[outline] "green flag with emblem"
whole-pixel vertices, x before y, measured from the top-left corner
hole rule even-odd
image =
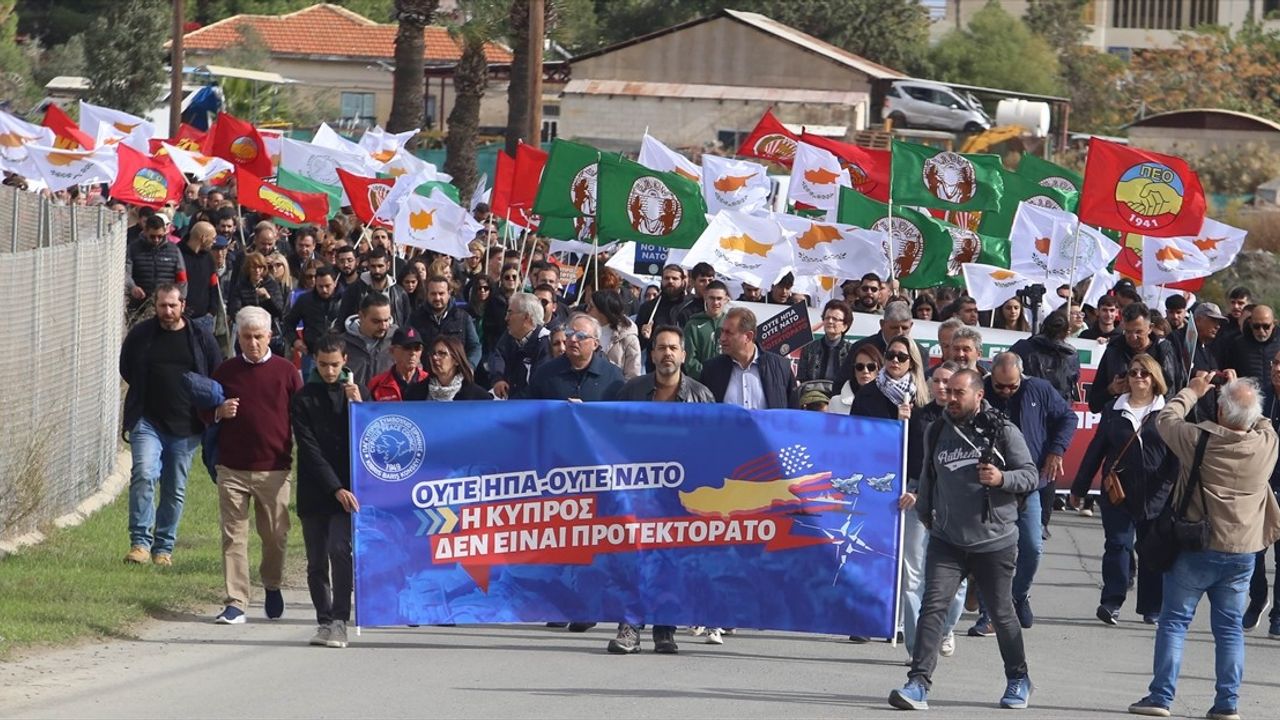
[[[708,224],[706,217],[707,208],[699,185],[674,173],[655,171],[631,161],[610,155],[600,157],[597,184],[597,215],[598,233],[601,241],[628,240],[683,249],[691,248]]]
[[[1022,154],[1017,170],[1017,174],[1038,184],[1065,192],[1080,192],[1083,182],[1083,175],[1077,172],[1051,162],[1029,153]]]
[[[956,278],[962,278],[962,264],[972,262],[979,262],[1006,267],[1010,266],[1008,239],[991,238],[941,221],[910,208],[895,206],[891,224],[888,214],[888,206],[849,188],[840,188],[837,222],[875,230],[889,231],[893,239],[892,266],[895,277],[907,288],[924,289],[954,283]]]
[[[1006,239],[1010,234],[1019,203],[1024,202],[1074,213],[1078,203],[1079,194],[1074,191],[1064,192],[1055,188],[1041,185],[1017,173],[1001,170],[1004,187],[1000,211],[983,211],[978,227],[978,233]]]
[[[947,210],[1000,210],[1003,187],[1001,172],[1003,166],[999,156],[986,154],[961,154],[917,144],[893,140],[892,145],[892,159],[891,200],[895,206],[900,204]]]

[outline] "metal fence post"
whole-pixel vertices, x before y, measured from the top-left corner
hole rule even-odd
[[[17,253],[19,229],[20,225],[19,220],[19,213],[21,194],[16,188],[12,188],[12,195],[13,199],[12,216],[11,241],[11,253]]]

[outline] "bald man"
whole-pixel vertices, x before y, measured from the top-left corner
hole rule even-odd
[[[211,251],[217,236],[214,226],[208,222],[201,221],[193,224],[185,242],[181,243],[180,248],[187,273],[186,304],[186,315],[193,323],[213,334],[214,318],[221,310],[222,300],[217,277],[217,264]]]

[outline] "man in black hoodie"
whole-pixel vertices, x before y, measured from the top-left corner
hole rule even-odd
[[[350,618],[353,587],[352,514],[359,511],[359,502],[351,491],[348,428],[349,404],[363,399],[346,366],[346,343],[340,338],[330,335],[319,340],[314,349],[315,368],[301,390],[294,395],[290,404],[291,424],[298,451],[297,468],[297,512],[301,521],[307,558],[307,580],[319,627],[309,644],[334,648],[345,648],[348,642],[346,624]]]
[[[398,326],[405,327],[409,325],[411,312],[409,299],[404,289],[395,284],[394,278],[390,275],[392,259],[389,253],[383,247],[375,247],[367,256],[368,277],[363,277],[351,284],[346,286],[343,292],[341,312],[343,318],[348,318],[360,311],[364,297],[370,294],[381,294],[389,299],[393,321]]]
[[[186,241],[179,245],[188,280],[186,290],[186,313],[193,323],[214,334],[214,317],[219,313],[222,303],[216,264],[212,251],[217,234],[212,224],[201,221],[193,224],[189,231]]]

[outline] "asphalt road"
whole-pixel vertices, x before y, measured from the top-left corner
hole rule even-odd
[[[670,718],[889,717],[886,694],[905,680],[905,649],[884,643],[855,645],[837,637],[743,630],[712,647],[681,631],[679,656],[659,656],[647,651],[633,656],[609,656],[603,650],[614,629],[602,626],[582,635],[535,626],[434,627],[366,630],[344,650],[308,647],[313,618],[303,590],[294,590],[284,620],[268,623],[256,606],[246,626],[211,625],[212,613],[154,620],[138,630],[137,638],[40,653],[0,665],[0,718],[268,717],[273,718],[392,717]],[[1106,627],[1093,618],[1099,588],[1100,521],[1058,514],[1032,598],[1038,621],[1026,634],[1031,674],[1037,688],[1025,717],[1068,718],[1116,716],[1144,694],[1150,674],[1153,633],[1129,609],[1118,627]],[[954,657],[941,659],[930,701],[935,715],[951,718],[988,718],[995,708],[1004,686],[995,638],[963,638]],[[1266,639],[1265,624],[1247,639],[1246,679],[1239,708],[1245,718],[1280,717],[1280,681],[1272,671],[1280,657],[1280,642]],[[1174,716],[1203,717],[1213,698],[1213,649],[1204,602],[1188,642]]]

